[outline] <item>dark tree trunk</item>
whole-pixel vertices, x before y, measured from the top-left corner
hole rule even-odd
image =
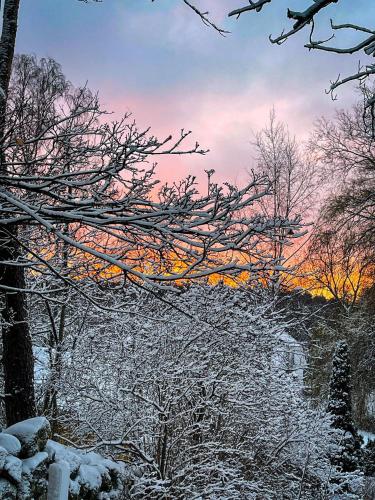
[[[24,268],[14,265],[19,255],[19,248],[17,242],[17,228],[6,229],[0,225],[0,290],[2,287],[2,319],[3,363],[4,376],[6,417],[8,425],[35,416],[35,399],[34,392],[32,344],[28,325],[26,297],[24,292],[25,284]],[[3,175],[7,173],[4,146],[4,138],[6,127],[6,112],[7,96],[16,41],[18,13],[20,0],[5,0],[4,6],[2,31],[0,45],[0,136],[1,140],[0,161],[0,167]]]
[[[8,425],[35,416],[33,368],[34,363],[31,340],[28,327],[27,308],[25,292],[7,292],[3,294],[2,329],[3,351],[3,362],[6,416]],[[25,289],[25,281],[22,267],[0,264],[0,285],[21,289]],[[17,259],[17,248],[8,237],[0,248],[0,260],[5,262]],[[0,237],[4,236],[0,230]]]

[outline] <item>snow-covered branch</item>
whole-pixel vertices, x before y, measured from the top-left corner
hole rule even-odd
[[[7,174],[0,174],[0,216],[4,229],[28,227],[27,236],[19,244],[29,250],[12,263],[42,271],[46,269],[46,261],[53,262],[52,256],[61,245],[76,250],[73,260],[82,259],[88,266],[88,272],[106,266],[119,276],[143,282],[171,283],[177,280],[204,278],[214,273],[234,275],[246,271],[254,278],[283,263],[269,256],[261,245],[273,239],[280,228],[285,228],[286,240],[299,236],[299,219],[268,218],[257,214],[256,205],[269,193],[270,185],[266,176],[254,176],[246,187],[240,188],[229,185],[219,186],[210,180],[208,194],[200,195],[194,176],[190,176],[178,183],[157,188],[154,158],[166,155],[205,154],[198,144],[183,147],[191,133],[182,130],[176,140],[170,136],[160,140],[150,134],[149,129],[139,130],[128,115],[118,122],[107,122],[107,112],[101,110],[98,99],[87,88],[73,89],[61,75],[60,82],[47,82],[55,63],[47,60],[39,64],[32,58],[24,56],[17,59],[8,106],[8,128],[3,148]],[[36,77],[31,86],[23,80],[32,66],[46,78]],[[41,245],[49,249],[50,259],[39,249]],[[36,92],[34,87],[39,85],[44,92]]]

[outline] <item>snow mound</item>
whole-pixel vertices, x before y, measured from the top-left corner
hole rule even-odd
[[[19,440],[14,436],[10,434],[7,434],[2,432],[1,434],[0,432],[0,447],[3,448],[9,453],[15,456],[18,456],[21,450],[21,444]]]
[[[44,417],[36,417],[15,424],[4,430],[3,433],[12,435],[20,441],[21,445],[21,450],[19,456],[22,458],[29,458],[45,448],[48,440],[51,436],[51,428],[48,420]]]
[[[0,433],[0,499],[28,500],[45,499],[47,494],[49,469],[52,464],[58,464],[68,470],[69,494],[69,500],[104,500],[124,498],[124,487],[130,476],[127,472],[126,464],[114,462],[94,452],[88,452],[65,446],[49,439],[51,432],[50,425],[47,419],[43,417],[37,417],[13,425]]]
[[[118,498],[122,492],[124,483],[127,475],[126,466],[122,463],[117,463],[107,459],[96,453],[92,452],[86,452],[62,445],[50,439],[45,447],[51,461],[55,463],[68,463],[70,471],[70,477],[69,498],[76,499],[103,499]]]

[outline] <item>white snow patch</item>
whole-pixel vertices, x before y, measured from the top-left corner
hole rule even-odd
[[[375,434],[367,431],[362,430],[358,430],[359,435],[363,438],[363,446],[365,446],[371,441],[375,441]]]
[[[23,466],[23,471],[28,474],[32,473],[33,471],[39,467],[39,465],[46,461],[48,458],[48,453],[44,452],[38,452],[37,454],[29,458],[24,459],[22,460]]]
[[[7,472],[7,473],[15,482],[19,483],[21,482],[22,474],[22,461],[16,457],[12,455],[8,455],[5,461],[3,468],[3,470]]]
[[[0,447],[4,448],[6,451],[12,455],[17,456],[21,450],[21,444],[19,440],[14,436],[10,434],[2,433],[0,433]]]

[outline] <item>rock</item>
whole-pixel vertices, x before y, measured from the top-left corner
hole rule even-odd
[[[9,453],[5,448],[1,447],[0,448],[0,469],[1,471],[4,467],[5,461]]]
[[[47,493],[48,482],[47,481],[49,461],[48,453],[44,452],[39,452],[34,456],[23,460],[22,465],[23,469],[22,478],[22,483],[28,483],[31,497],[37,499],[44,498]]]
[[[0,479],[0,498],[3,500],[16,500],[17,496],[17,490],[16,486],[10,483],[7,479],[1,478]]]
[[[78,480],[81,486],[81,491],[82,499],[89,500],[96,500],[98,497],[102,483],[102,480],[100,472],[97,467],[91,465],[81,464],[78,475]]]
[[[51,462],[55,462],[57,463],[63,461],[68,463],[70,468],[70,475],[72,479],[75,479],[78,473],[82,460],[81,456],[74,450],[52,440],[48,440],[45,450],[48,454]]]
[[[14,436],[13,435],[1,432],[0,435],[0,447],[1,447],[8,451],[11,455],[18,456],[21,450],[21,444],[19,440]]]
[[[22,478],[22,461],[18,458],[12,455],[8,455],[5,460],[5,462],[3,466],[3,470],[1,471],[1,475],[4,476],[10,481],[16,484],[20,483]]]
[[[15,424],[9,427],[2,432],[9,434],[17,438],[21,444],[21,450],[19,454],[20,458],[27,458],[31,457],[44,449],[48,440],[51,436],[51,429],[48,420],[44,417],[36,417]]]

